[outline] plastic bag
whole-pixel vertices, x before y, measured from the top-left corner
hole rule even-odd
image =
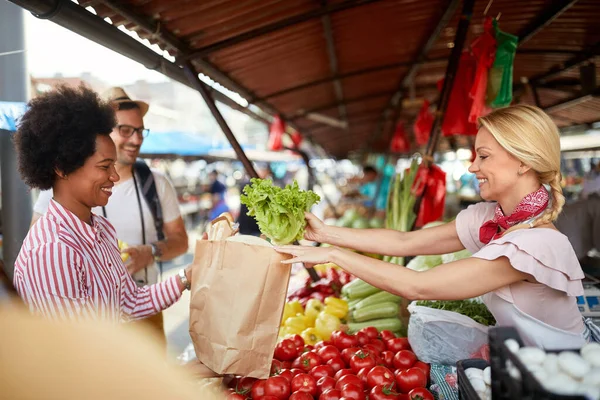
[[[423,195],[416,222],[416,227],[422,227],[428,223],[439,220],[443,216],[444,210],[446,190],[446,174],[441,168],[434,164],[428,167],[430,168],[420,167],[418,171],[414,189],[415,193],[420,194],[425,190]]]
[[[518,43],[518,37],[502,31],[498,27],[498,22],[494,20],[494,25],[497,44],[497,49],[494,63],[489,72],[487,92],[487,96],[490,106],[497,108],[508,106],[512,101],[513,69],[513,65]]]
[[[417,144],[418,146],[422,145],[427,144],[433,124],[434,120],[434,116],[429,109],[430,104],[429,101],[425,100],[418,114],[415,122],[413,128]]]
[[[276,116],[273,121],[270,127],[270,131],[267,146],[268,150],[273,151],[278,151],[283,149],[283,135],[285,130],[285,126],[283,120],[278,116]]]
[[[409,152],[410,147],[404,127],[404,124],[401,122],[396,125],[394,134],[390,144],[390,151],[397,153]]]
[[[412,348],[419,360],[429,363],[449,365],[454,365],[457,361],[468,358],[488,342],[488,327],[478,323],[466,316],[450,311],[434,309],[428,307],[418,306],[413,302],[408,306],[408,310],[411,314],[408,327],[408,339]]]

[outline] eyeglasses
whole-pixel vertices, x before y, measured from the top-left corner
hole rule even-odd
[[[117,127],[120,135],[125,138],[129,138],[130,137],[135,133],[145,138],[149,135],[150,130],[142,127],[143,128],[136,128],[132,126],[123,124],[125,125],[118,125]]]

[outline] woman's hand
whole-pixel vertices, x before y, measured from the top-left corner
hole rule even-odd
[[[328,226],[324,223],[312,213],[306,212],[305,216],[307,223],[304,235],[305,240],[313,241],[321,243],[325,242],[326,238],[326,230]]]
[[[281,262],[285,264],[290,264],[298,262],[302,262],[308,264],[319,264],[332,262],[333,252],[337,249],[334,247],[321,247],[301,246],[289,245],[287,246],[275,247],[276,251],[283,254],[289,254],[293,256],[292,258]]]

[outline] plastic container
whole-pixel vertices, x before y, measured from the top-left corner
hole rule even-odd
[[[503,342],[508,339],[514,339],[523,347],[523,343],[516,330],[510,327],[497,327],[495,328],[490,328],[489,335],[490,356],[492,373],[492,398],[495,400],[511,400],[515,399],[530,400],[586,400],[586,397],[581,395],[563,395],[551,393],[544,389],[537,380],[522,363],[517,356],[510,351]],[[507,367],[507,361],[510,361],[518,370],[522,379],[516,379],[511,376]],[[554,351],[545,350],[548,353],[560,353],[560,350]]]
[[[467,360],[462,360],[457,362],[458,389],[459,393],[459,400],[480,400],[479,396],[474,389],[469,379],[466,374],[465,370],[471,368],[475,368],[483,370],[489,366],[489,364],[486,360],[480,359],[469,359]]]

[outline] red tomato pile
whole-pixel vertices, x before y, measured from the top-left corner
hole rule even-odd
[[[332,333],[331,340],[319,342],[314,346],[305,345],[303,339],[298,335],[285,339],[279,343],[275,350],[270,379],[262,380],[245,377],[234,377],[227,379],[226,383],[229,388],[227,400],[367,400],[433,400],[433,395],[426,389],[429,378],[429,365],[418,360],[411,350],[407,338],[398,338],[390,331],[378,331],[373,327],[367,327],[352,335],[339,330]]]

